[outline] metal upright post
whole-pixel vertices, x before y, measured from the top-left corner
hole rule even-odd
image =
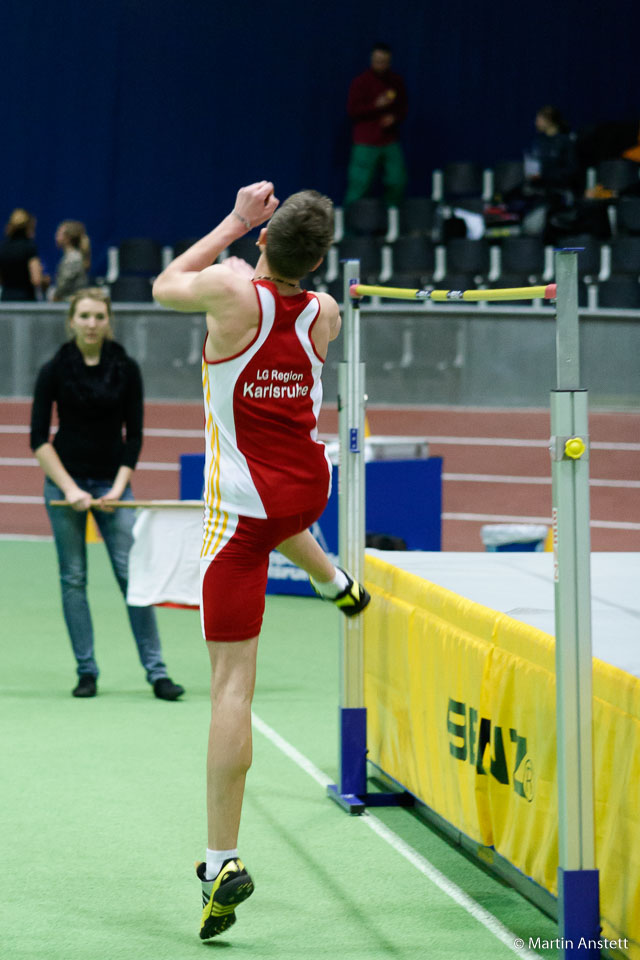
[[[598,873],[595,867],[592,723],[592,674],[588,460],[589,452],[587,392],[580,387],[577,291],[577,253],[568,249],[556,252],[557,312],[556,342],[557,358],[557,389],[551,393],[551,437],[555,602],[559,860],[558,878],[559,924],[564,958],[600,958],[598,947],[584,945],[598,940],[600,927]]]
[[[365,420],[364,365],[360,359],[360,320],[359,303],[350,296],[350,284],[359,278],[359,260],[350,260],[344,264],[343,359],[339,369],[339,393],[338,397],[340,450],[339,477],[339,548],[340,562],[355,579],[361,580],[364,572],[365,522],[364,425]],[[363,632],[362,617],[343,618],[341,624],[340,755],[340,785],[328,787],[329,795],[351,813],[361,813],[365,806],[363,798],[366,793],[366,710],[364,706],[363,671]]]

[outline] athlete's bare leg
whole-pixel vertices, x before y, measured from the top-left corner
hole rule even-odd
[[[246,774],[251,764],[252,754],[251,706],[255,684],[258,637],[249,640],[232,642],[207,642],[211,665],[211,697],[212,709],[207,762],[207,789],[208,845],[211,850],[231,850],[237,847],[239,828]]]
[[[277,548],[285,557],[304,570],[316,581],[320,583],[329,583],[336,574],[336,569],[308,529],[282,542]]]

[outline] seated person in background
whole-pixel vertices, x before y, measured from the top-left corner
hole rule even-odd
[[[2,301],[34,301],[40,295],[43,281],[43,269],[34,240],[36,219],[23,208],[18,208],[13,211],[5,228],[6,239],[0,244],[0,283],[2,287]]]
[[[568,126],[561,113],[556,107],[548,105],[541,108],[536,114],[535,123],[537,133],[533,141],[530,154],[525,157],[525,174],[529,183],[534,189],[543,191],[572,190],[575,186],[577,167],[574,141]]]
[[[535,117],[536,134],[529,150],[525,153],[524,164],[525,181],[509,192],[505,198],[509,211],[521,218],[522,231],[525,235],[540,236],[547,243],[553,242],[554,229],[550,222],[552,218],[571,209],[574,203],[574,189],[577,185],[579,167],[577,162],[574,140],[562,115],[556,107],[548,105],[539,109]]]
[[[68,300],[75,292],[86,287],[88,282],[87,273],[91,259],[91,245],[84,226],[80,221],[66,220],[59,225],[55,235],[56,245],[62,249],[63,255],[57,267],[54,284],[49,293],[49,299],[56,301]]]

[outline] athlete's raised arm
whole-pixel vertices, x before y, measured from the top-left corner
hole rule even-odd
[[[238,192],[234,208],[212,231],[175,259],[168,266],[156,279],[153,286],[153,298],[162,305],[183,312],[206,311],[215,306],[220,296],[225,296],[238,281],[239,273],[223,265],[211,265],[226,247],[252,229],[267,221],[275,211],[279,202],[274,195],[274,185],[266,180],[241,188]]]

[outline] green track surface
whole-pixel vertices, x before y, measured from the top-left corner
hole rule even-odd
[[[0,720],[2,735],[0,822],[0,956],[16,960],[181,960],[211,951],[254,960],[308,960],[336,956],[352,960],[450,960],[514,958],[515,954],[357,817],[350,817],[324,796],[323,788],[265,737],[256,732],[239,847],[257,886],[253,898],[238,909],[238,922],[230,932],[205,944],[198,939],[201,893],[192,865],[205,851],[205,755],[208,727],[208,660],[196,612],[159,610],[160,627],[169,674],[188,689],[183,702],[157,702],[145,681],[128,628],[125,612],[101,544],[90,546],[90,594],[101,673],[98,698],[82,701],[69,696],[75,681],[74,664],[61,615],[54,550],[52,543],[1,541],[3,642],[0,647]],[[255,713],[330,777],[337,774],[338,612],[314,599],[269,597],[260,648]],[[378,809],[375,816],[520,938],[556,939],[557,926],[512,890],[477,866],[406,809]],[[539,957],[557,957],[556,949],[538,950]]]

